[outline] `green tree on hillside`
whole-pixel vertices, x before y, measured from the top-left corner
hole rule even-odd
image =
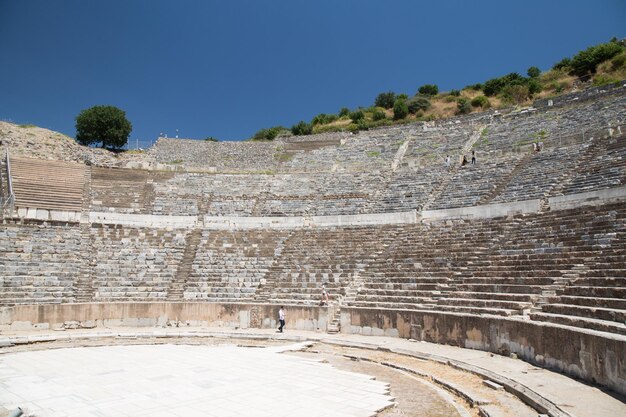
[[[528,77],[533,78],[538,78],[541,73],[540,69],[539,68],[535,66],[532,66],[528,68],[527,73]]]
[[[102,148],[111,148],[118,149],[126,145],[129,136],[132,130],[132,125],[126,118],[125,112],[114,106],[106,106],[100,105],[83,110],[76,118],[76,140],[81,144],[86,146],[101,143]]]
[[[304,121],[300,121],[300,122],[293,126],[292,125],[291,131],[293,135],[297,135],[299,136],[306,135],[310,135],[312,132],[313,127],[312,124],[307,123]]]
[[[273,126],[275,127],[266,128],[262,129],[255,133],[252,139],[253,141],[266,140],[273,140],[280,135],[286,134],[289,130],[282,126]]]
[[[614,57],[624,50],[622,46],[616,42],[610,42],[586,48],[587,49],[576,54],[571,60],[569,64],[570,72],[571,75],[575,75],[580,77],[595,73],[597,66],[601,63]]]
[[[420,86],[418,92],[423,95],[430,96],[434,96],[438,94],[439,90],[437,85],[433,84],[427,84]]]
[[[391,109],[394,105],[396,98],[396,96],[394,92],[388,91],[390,92],[381,93],[376,97],[375,102],[375,106],[380,107],[387,109]]]
[[[393,107],[393,113],[394,111],[393,119],[396,120],[400,120],[406,118],[409,112],[408,106],[407,105],[406,100],[401,99],[397,99],[394,104]]]

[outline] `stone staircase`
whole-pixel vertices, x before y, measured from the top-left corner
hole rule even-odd
[[[423,205],[423,209],[432,209],[434,202],[439,200],[450,184],[453,180],[455,175],[460,169],[459,159],[454,157],[453,157],[446,176],[433,188],[428,198]],[[472,149],[481,136],[481,132],[485,129],[485,125],[481,124],[475,126],[473,132],[463,146],[460,156],[468,154]]]
[[[187,236],[187,242],[181,259],[177,268],[175,277],[170,284],[167,294],[167,301],[182,301],[184,290],[187,283],[192,272],[192,267],[202,236],[202,229],[192,229]]]
[[[540,209],[542,213],[550,210],[549,203],[549,197],[552,196],[561,195],[568,185],[570,184],[581,168],[586,166],[599,155],[606,152],[605,141],[600,138],[600,136],[595,136],[589,143],[584,150],[579,158],[575,159],[575,162],[569,169],[562,171],[557,180],[557,185],[551,189],[545,190],[543,197],[542,195]]]
[[[91,188],[91,166],[86,166],[84,172],[84,183],[80,222],[79,226],[80,234],[80,258],[82,262],[81,268],[76,280],[74,291],[76,302],[92,302],[94,294],[92,272],[95,265],[94,256],[94,249],[91,239],[91,226],[89,218],[89,214],[91,209],[89,193]]]
[[[82,208],[82,203],[84,192],[85,166],[81,164],[56,161],[46,161],[34,159],[12,157],[11,164],[13,186],[15,197],[15,206],[19,208],[39,208],[53,210],[81,212]]]
[[[532,154],[526,154],[519,160],[513,169],[506,174],[498,178],[497,182],[494,185],[493,190],[489,193],[485,195],[478,201],[478,205],[483,205],[490,204],[502,191],[518,174],[528,163],[531,158],[532,158]]]

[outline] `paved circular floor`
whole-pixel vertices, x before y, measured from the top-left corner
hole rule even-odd
[[[249,348],[226,345],[215,346],[165,345],[138,345],[68,348],[4,354],[0,358],[0,403],[8,408],[20,406],[38,417],[65,416],[97,417],[114,416],[187,416],[253,416],[257,417],[306,416],[373,416],[377,411],[394,404],[387,384],[366,375],[339,370],[326,363],[297,356],[279,354],[284,351],[301,349],[305,344],[259,348]]]

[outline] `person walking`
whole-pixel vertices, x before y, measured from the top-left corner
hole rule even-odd
[[[285,326],[285,313],[284,308],[282,305],[279,310],[279,326],[278,331],[282,333]]]

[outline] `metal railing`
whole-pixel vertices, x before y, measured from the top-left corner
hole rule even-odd
[[[11,173],[9,153],[6,149],[5,156],[5,161],[7,180],[7,190],[6,197],[0,196],[0,208],[4,209],[13,205],[15,201],[15,197],[13,189]]]

